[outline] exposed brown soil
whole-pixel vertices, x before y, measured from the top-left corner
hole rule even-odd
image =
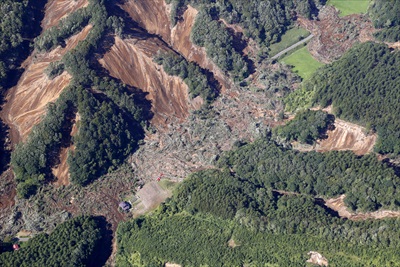
[[[371,152],[375,144],[377,138],[377,134],[371,134],[367,135],[364,127],[338,119],[335,119],[335,129],[332,131],[328,131],[328,138],[319,141],[315,151],[322,152],[334,150],[349,150],[353,151],[356,155],[363,155]]]
[[[232,87],[231,81],[224,74],[207,56],[205,49],[197,46],[192,43],[190,38],[191,30],[195,21],[198,11],[189,5],[177,24],[171,29],[171,22],[169,18],[169,9],[164,0],[142,1],[128,0],[122,7],[132,18],[134,21],[138,22],[140,26],[150,33],[159,35],[167,43],[177,52],[184,56],[188,60],[196,63],[203,68],[212,72],[222,87],[222,90]]]
[[[168,11],[168,7],[164,0],[157,0],[143,1],[129,0],[125,1],[122,7],[129,15],[141,27],[150,33],[155,34],[161,36],[163,40],[170,44],[171,40],[171,26],[170,15]]]
[[[338,12],[333,6],[326,6],[321,9],[317,20],[310,20],[300,17],[298,21],[300,25],[308,30],[315,36],[309,43],[308,48],[312,55],[321,62],[329,63],[339,58],[357,42],[364,42],[374,40],[373,35],[375,31],[372,23],[366,15],[351,15],[343,17],[339,17]]]
[[[400,42],[397,42],[393,43],[385,43],[387,44],[389,48],[400,49]]]
[[[306,262],[315,264],[321,266],[328,266],[328,260],[319,253],[314,251],[311,251],[307,254],[310,255],[310,259],[306,261]]]
[[[157,181],[153,181],[145,185],[137,192],[138,202],[134,208],[133,212],[134,216],[139,216],[144,214],[156,208],[169,197],[171,197],[172,193],[170,191],[163,189]]]
[[[89,0],[51,0],[46,4],[45,9],[46,9],[44,17],[41,24],[43,31],[58,24],[61,19],[65,17],[79,9],[85,7],[89,4]]]
[[[231,238],[228,242],[228,246],[232,248],[234,248],[238,246],[239,246],[235,241],[235,240]]]
[[[132,86],[139,88],[145,92],[148,92],[147,99],[152,102],[152,110],[154,116],[152,121],[154,125],[161,126],[165,126],[172,121],[182,121],[189,115],[189,111],[200,107],[202,103],[201,98],[194,101],[189,100],[188,88],[181,78],[169,75],[164,71],[162,67],[153,62],[152,58],[160,50],[164,51],[168,50],[162,42],[155,38],[122,40],[116,36],[115,43],[99,62],[109,71],[111,76],[115,77]]]
[[[327,134],[327,138],[322,140],[318,140],[314,146],[300,144],[296,142],[292,144],[294,148],[300,151],[306,152],[309,151],[314,150],[318,152],[335,151],[343,151],[347,150],[352,151],[357,155],[364,155],[371,152],[374,146],[377,139],[377,134],[366,134],[366,130],[364,127],[348,122],[341,120],[336,118],[334,125],[335,127],[333,131],[328,130]]]
[[[400,217],[400,211],[381,210],[373,212],[361,213],[353,213],[349,211],[344,202],[345,195],[342,195],[338,197],[326,200],[325,205],[329,208],[335,211],[337,211],[340,217],[345,218],[356,221],[371,219],[375,219],[394,218]]]
[[[167,263],[166,262],[165,267],[181,267],[183,266],[178,264],[172,263]]]
[[[0,114],[3,121],[7,123],[10,128],[10,134],[12,145],[21,141],[25,141],[33,126],[40,122],[42,117],[46,111],[47,104],[56,101],[63,90],[70,83],[71,77],[66,71],[51,81],[44,72],[44,71],[50,63],[60,60],[64,54],[75,47],[80,41],[85,39],[89,32],[92,26],[88,25],[79,33],[73,36],[67,40],[65,48],[58,47],[49,53],[39,54],[35,53],[24,62],[26,68],[17,85],[9,90],[6,97],[7,102],[4,106]]]

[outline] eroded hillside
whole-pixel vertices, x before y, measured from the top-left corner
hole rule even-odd
[[[11,129],[11,141],[15,144],[21,141],[25,141],[33,126],[39,123],[47,108],[48,103],[55,102],[63,90],[69,83],[72,77],[66,72],[65,72],[51,80],[48,76],[45,71],[51,62],[59,61],[66,53],[76,47],[78,43],[86,38],[92,26],[88,25],[79,33],[68,39],[64,48],[59,47],[48,53],[40,53],[36,52],[24,62],[25,67],[25,71],[17,85],[8,91],[7,102],[3,108],[2,115],[4,121],[8,124]]]
[[[200,11],[189,4],[182,9],[174,26],[171,22],[172,5],[167,5],[164,0],[143,1],[135,0],[118,1],[117,6],[110,8],[101,1],[89,0],[75,1],[49,0],[42,23],[43,33],[56,26],[60,20],[81,9],[89,7],[94,3],[98,6],[84,14],[84,19],[78,21],[79,32],[63,40],[51,40],[62,45],[46,52],[35,50],[24,63],[25,71],[15,86],[9,90],[1,116],[10,128],[10,135],[13,145],[27,141],[33,127],[44,121],[47,108],[55,103],[68,86],[72,88],[68,100],[56,105],[71,105],[70,112],[56,134],[54,139],[68,132],[61,141],[45,152],[52,166],[46,166],[56,178],[45,181],[28,200],[17,197],[11,169],[4,173],[5,184],[0,188],[0,235],[11,235],[22,229],[34,232],[50,231],[58,224],[74,216],[85,214],[104,216],[110,224],[110,230],[115,231],[118,224],[132,215],[120,212],[118,205],[120,201],[133,198],[140,184],[156,185],[157,177],[174,181],[181,181],[193,172],[214,168],[223,153],[268,136],[271,128],[285,123],[283,97],[298,88],[301,80],[285,66],[274,64],[260,56],[259,61],[246,58],[258,54],[260,43],[243,35],[243,25],[232,24],[221,18],[216,19],[239,45],[238,54],[253,64],[252,75],[238,82],[237,77],[217,66],[215,57],[210,57],[206,48],[193,44],[191,34]],[[311,45],[322,61],[329,61],[342,54],[356,42],[366,40],[371,36],[367,33],[371,24],[361,16],[338,18],[336,14],[327,14],[327,8],[318,21],[299,20],[317,36]],[[335,150],[352,150],[359,156],[371,152],[378,136],[365,134],[365,128],[336,119],[334,130],[313,149],[320,152]],[[205,76],[207,82],[214,82],[218,92],[212,100],[191,95],[189,85],[197,78],[173,76],[164,65],[157,64],[155,58],[162,53],[175,55]],[[45,72],[50,63],[63,61],[63,70],[51,80]],[[335,33],[328,38],[322,30],[330,20],[336,23],[330,30]],[[336,32],[338,26],[340,30],[354,27],[351,32],[355,37]],[[342,46],[332,49],[332,37],[336,43],[349,38]],[[171,195],[158,193],[157,203]],[[71,178],[71,169],[80,180]],[[104,15],[105,19],[96,18],[98,14]],[[152,199],[151,192],[146,197]],[[385,213],[382,217],[392,217]]]

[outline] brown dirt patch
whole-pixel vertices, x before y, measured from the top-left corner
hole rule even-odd
[[[310,255],[310,259],[306,261],[306,262],[314,264],[321,266],[328,266],[328,260],[319,253],[314,251],[311,251],[307,254]]]
[[[138,23],[140,27],[141,27],[150,33],[155,34],[160,36],[169,44],[171,40],[171,25],[170,16],[168,11],[168,7],[164,0],[140,1],[130,0],[125,2],[121,7],[127,12],[132,19]]]
[[[133,212],[134,216],[142,215],[156,208],[157,207],[168,198],[172,196],[171,192],[165,189],[164,190],[156,180],[152,182],[148,183],[141,188],[137,193],[139,199],[137,204],[133,204],[135,205]]]
[[[375,144],[377,138],[376,134],[367,135],[365,128],[355,124],[338,119],[335,119],[335,129],[332,131],[328,131],[328,138],[323,140],[319,141],[315,151],[322,152],[334,150],[349,150],[353,151],[356,155],[363,155],[371,152]]]
[[[172,36],[171,40],[171,44],[173,48],[184,56],[187,60],[196,62],[199,66],[212,72],[222,87],[222,92],[229,88],[233,87],[233,85],[223,72],[208,58],[206,53],[205,48],[194,45],[191,40],[190,36],[198,11],[194,8],[189,5],[182,18],[172,30],[171,34]]]
[[[387,44],[389,48],[398,49],[400,49],[400,42],[396,42],[394,43],[385,43]]]
[[[42,21],[41,26],[43,31],[58,24],[61,19],[65,17],[79,9],[85,7],[89,4],[89,0],[50,0],[45,7],[45,15]]]
[[[325,206],[337,212],[339,212],[338,213],[340,217],[345,218],[356,221],[371,219],[375,219],[394,218],[400,217],[400,211],[380,210],[374,212],[362,213],[354,213],[350,212],[344,202],[345,196],[346,195],[342,195],[338,197],[326,200],[325,202]]]
[[[321,62],[329,63],[339,58],[357,42],[364,42],[374,40],[373,35],[375,31],[372,23],[366,15],[351,15],[343,17],[339,17],[338,12],[333,6],[325,6],[320,12],[317,20],[309,20],[301,17],[298,19],[298,23],[309,31],[315,36],[309,43],[308,48],[312,55]]]
[[[136,39],[122,40],[116,36],[115,43],[99,62],[110,72],[111,76],[115,77],[132,86],[139,88],[145,92],[148,92],[147,99],[151,101],[154,115],[152,122],[154,125],[164,127],[171,121],[182,121],[189,115],[189,111],[200,107],[202,103],[201,99],[195,99],[193,102],[189,99],[188,88],[181,78],[168,75],[161,66],[153,62],[152,57],[160,50],[168,50],[162,42],[155,38],[151,38],[142,40]]]
[[[234,248],[238,246],[239,246],[235,241],[235,240],[231,238],[228,242],[228,246],[232,248]]]
[[[125,2],[122,7],[130,16],[136,22],[150,33],[158,35],[176,51],[185,57],[187,60],[195,62],[204,69],[207,69],[212,72],[222,87],[221,89],[224,90],[233,86],[232,82],[227,78],[224,74],[207,56],[205,49],[197,46],[192,43],[190,38],[190,34],[196,18],[198,11],[189,5],[181,18],[175,26],[171,29],[170,12],[170,7],[166,4],[164,0],[140,1],[129,0]]]
[[[44,71],[50,63],[60,60],[67,52],[75,47],[80,41],[84,40],[90,31],[93,25],[88,25],[79,33],[71,37],[67,40],[65,48],[58,47],[49,53],[39,54],[35,53],[24,62],[26,69],[17,85],[9,90],[6,97],[6,102],[0,115],[4,122],[6,122],[10,128],[10,138],[13,145],[21,141],[25,141],[33,126],[40,122],[42,117],[46,111],[47,103],[56,101],[63,90],[69,83],[72,78],[66,71],[51,81],[44,72]]]
[[[60,153],[60,162],[56,167],[52,169],[52,172],[55,177],[57,177],[57,181],[56,181],[52,184],[56,187],[59,187],[63,185],[66,186],[70,184],[69,179],[69,169],[67,161],[68,155],[69,150],[70,152],[70,148],[63,148]]]
[[[165,267],[181,267],[183,266],[178,264],[172,263],[167,263],[166,262]]]

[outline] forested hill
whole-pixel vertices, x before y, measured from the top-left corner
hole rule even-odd
[[[90,217],[77,217],[57,227],[50,235],[46,234],[41,234],[24,243],[18,251],[5,252],[0,254],[0,266],[9,267],[35,266],[39,267],[46,266],[100,266],[105,263],[110,252],[109,248],[111,240],[107,234],[107,230],[103,219]],[[12,244],[2,244],[2,248],[10,249]]]
[[[373,1],[369,9],[369,13],[373,21],[375,27],[380,30],[376,33],[376,37],[381,40],[392,42],[400,41],[400,18],[398,14],[400,13],[400,0],[391,0],[389,1]]]
[[[391,153],[397,156],[400,152],[400,108],[399,104],[400,100],[399,88],[400,80],[400,52],[391,50],[385,45],[371,42],[357,45],[349,51],[338,61],[319,70],[310,80],[305,83],[303,88],[289,95],[286,101],[288,110],[294,110],[300,107],[318,105],[325,107],[332,104],[335,115],[346,120],[366,126],[367,130],[376,131],[378,135],[378,140],[375,148],[376,152],[385,154]]]
[[[316,153],[300,153],[285,149],[268,140],[260,140],[252,144],[245,145],[229,153],[219,161],[219,170],[207,170],[193,174],[176,189],[172,198],[164,204],[153,214],[121,224],[118,229],[118,245],[117,266],[162,266],[167,262],[177,263],[183,266],[261,266],[268,264],[279,266],[305,266],[309,251],[317,251],[327,258],[330,266],[399,266],[399,256],[395,251],[399,243],[399,220],[393,219],[355,222],[339,218],[336,213],[322,205],[320,201],[311,196],[326,196],[345,193],[348,205],[354,208],[370,210],[393,200],[394,208],[398,205],[399,194],[395,188],[399,183],[399,178],[389,169],[372,157],[358,158],[348,152],[336,152],[325,155]],[[283,195],[273,189],[287,190],[294,193]],[[380,185],[375,177],[379,178],[386,185]],[[377,173],[370,173],[373,169]],[[378,202],[372,204],[373,199]]]

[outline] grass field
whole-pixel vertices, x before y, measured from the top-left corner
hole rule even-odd
[[[369,5],[369,0],[328,0],[327,5],[331,5],[335,7],[340,10],[340,16],[344,16],[352,14],[357,14],[366,13],[367,10]]]
[[[305,79],[309,78],[316,69],[323,65],[324,64],[317,61],[317,60],[313,58],[307,48],[308,47],[304,47],[283,58],[280,61],[288,65],[294,66],[293,67],[292,71],[298,74],[298,75],[304,79]]]
[[[310,33],[306,30],[302,28],[298,27],[294,27],[286,32],[281,38],[281,41],[277,43],[271,45],[270,48],[271,49],[270,54],[271,57],[275,55],[281,51],[287,48],[296,43],[302,39],[306,38]]]

